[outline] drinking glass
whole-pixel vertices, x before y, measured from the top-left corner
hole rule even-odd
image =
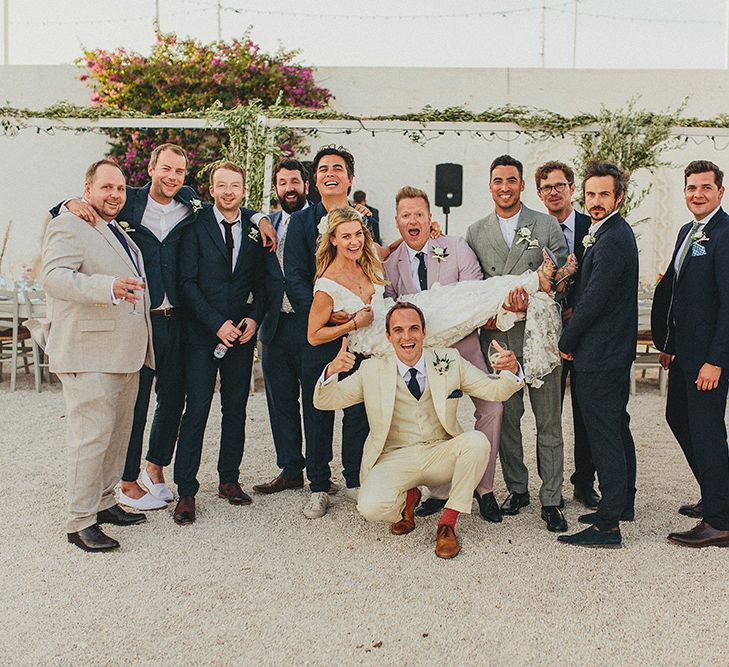
[[[492,340],[489,344],[487,352],[487,360],[492,373],[496,373],[496,372],[493,366],[494,362],[498,359],[501,353],[496,346],[496,341]],[[508,350],[507,345],[499,343],[499,344],[503,350]]]
[[[142,302],[144,302],[144,291],[146,288],[146,280],[144,276],[140,276],[136,279],[141,285],[139,292],[142,298]],[[137,310],[137,301],[134,301],[133,307],[132,314],[139,315],[143,313]],[[135,289],[135,295],[137,292]]]

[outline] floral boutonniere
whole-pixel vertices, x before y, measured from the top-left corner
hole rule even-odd
[[[448,258],[449,254],[446,248],[442,247],[435,247],[431,249],[431,253],[435,259],[439,262],[443,262]]]
[[[533,249],[541,247],[538,239],[532,238],[531,234],[531,230],[527,227],[522,227],[516,230],[517,244],[524,242],[528,244],[526,249]]]
[[[437,353],[434,353],[434,357],[433,366],[436,371],[441,375],[447,373],[450,367],[451,360],[446,357],[439,357]]]
[[[586,250],[594,245],[596,241],[596,237],[593,235],[588,233],[588,234],[583,237],[582,242],[585,250]]]
[[[248,233],[248,238],[252,240],[254,242],[258,242],[260,238],[260,234],[259,230],[255,227],[251,227]]]
[[[711,239],[704,234],[703,230],[701,230],[692,235],[691,239],[693,243],[701,244]]]
[[[202,201],[196,198],[194,198],[190,200],[190,206],[192,210],[193,213],[196,213],[202,209]]]
[[[328,229],[329,223],[328,215],[326,215],[321,218],[319,223],[317,227],[317,230],[320,235],[324,234]]]
[[[132,233],[135,231],[128,222],[124,221],[117,221],[117,225],[125,232],[128,233]]]

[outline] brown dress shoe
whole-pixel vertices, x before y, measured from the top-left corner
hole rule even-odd
[[[438,525],[435,552],[436,556],[446,559],[454,558],[460,551],[460,546],[454,528],[448,524]]]
[[[177,525],[188,525],[194,523],[196,518],[195,513],[195,496],[185,496],[180,497],[174,511],[173,519]]]
[[[669,534],[667,540],[678,545],[687,547],[698,548],[713,546],[722,547],[729,547],[729,530],[719,530],[714,528],[709,524],[702,520],[693,529],[683,532],[677,532]]]
[[[281,476],[277,476],[276,478],[266,483],[255,485],[252,488],[255,493],[268,494],[277,493],[289,489],[299,489],[303,488],[303,477],[298,479],[286,479]]]
[[[390,532],[395,535],[402,535],[407,534],[413,531],[415,527],[415,508],[419,504],[421,497],[420,489],[415,486],[413,500],[411,503],[406,503],[405,507],[402,513],[402,519],[390,525]]]
[[[103,552],[117,549],[120,545],[118,541],[105,534],[100,528],[98,524],[95,524],[77,532],[67,533],[68,542],[73,544],[85,551],[90,552]]]
[[[227,499],[230,504],[235,505],[249,505],[253,502],[250,496],[242,490],[239,483],[235,482],[236,483],[220,483],[218,489],[218,497]]]
[[[703,517],[703,507],[701,499],[695,504],[688,504],[680,506],[678,513],[682,515],[687,516],[691,518],[702,519]]]

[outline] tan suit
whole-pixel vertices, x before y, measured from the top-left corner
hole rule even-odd
[[[94,228],[71,213],[63,213],[50,222],[45,235],[43,251],[43,282],[47,297],[47,319],[42,324],[51,371],[58,373],[62,383],[66,407],[69,472],[68,487],[70,510],[67,532],[77,532],[96,523],[96,513],[115,504],[114,489],[121,476],[131,428],[138,383],[138,372],[144,363],[154,368],[148,294],[136,304],[137,314],[133,314],[131,304],[124,302],[112,306],[112,286],[115,278],[141,275],[144,271],[141,253],[130,237],[126,236],[129,246],[136,254],[139,271],[103,219]]]
[[[358,509],[369,520],[397,521],[400,517],[407,489],[424,484],[437,485],[451,482],[452,488],[446,507],[465,513],[470,512],[473,493],[489,457],[490,445],[485,435],[477,431],[464,432],[457,419],[458,398],[465,393],[485,400],[504,401],[522,388],[524,383],[503,372],[497,378],[487,375],[462,358],[455,349],[447,348],[425,349],[425,388],[419,401],[413,397],[398,370],[394,352],[384,357],[365,360],[358,371],[341,382],[336,380],[326,385],[317,384],[314,395],[314,405],[321,410],[338,409],[364,401],[370,426],[370,433],[365,443],[360,474],[361,487],[359,492]],[[448,361],[448,369],[441,373],[435,366],[435,355]]]

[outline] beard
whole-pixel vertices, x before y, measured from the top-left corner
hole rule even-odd
[[[306,198],[304,194],[293,191],[288,191],[279,199],[282,209],[289,215],[302,209],[306,203]],[[296,200],[292,203],[287,201],[286,197],[292,194],[296,194]]]

